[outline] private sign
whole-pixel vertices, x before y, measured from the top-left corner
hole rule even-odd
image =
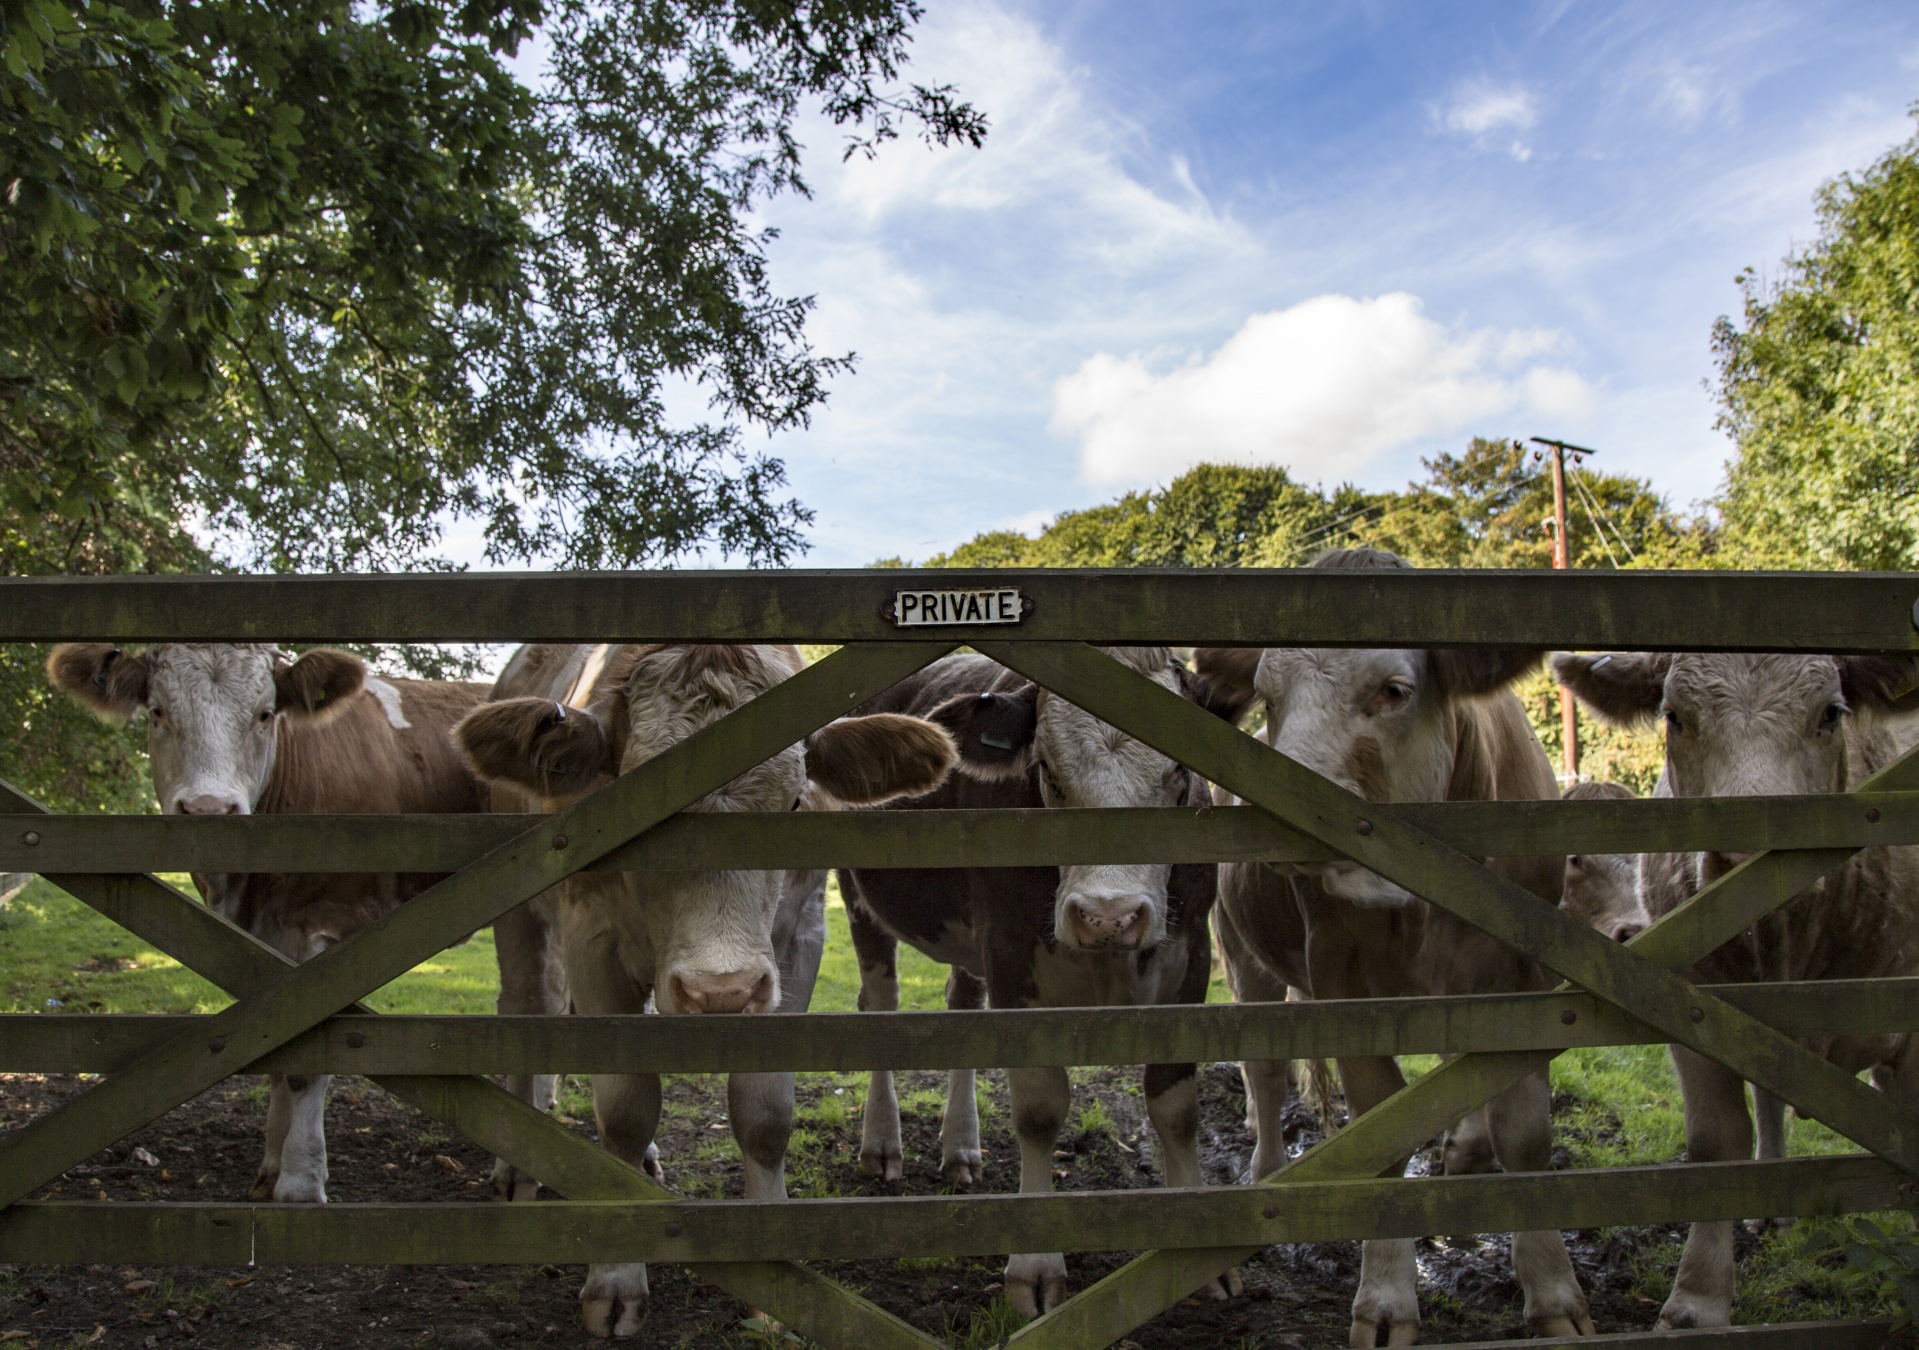
[[[1018,624],[1023,616],[1023,595],[1017,587],[974,590],[900,591],[895,594],[892,621],[899,627],[945,625]]]

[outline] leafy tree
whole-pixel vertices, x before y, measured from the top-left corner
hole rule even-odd
[[[802,426],[851,357],[814,352],[803,328],[812,301],[774,290],[756,207],[774,194],[807,191],[796,120],[816,103],[860,154],[913,128],[933,143],[980,143],[985,121],[949,89],[902,82],[915,0],[460,0],[0,0],[0,517],[0,568],[19,573],[430,566],[450,520],[482,524],[488,558],[590,566],[659,563],[699,547],[775,563],[796,553],[808,512],[784,495],[781,462],[745,446],[742,429]],[[0,689],[0,773],[58,798],[63,764],[136,764],[135,743],[38,694],[40,650],[13,648]],[[671,386],[696,388],[711,406],[705,422],[677,423],[665,411]],[[537,86],[517,79],[509,58],[537,32],[549,63]]]
[[[1919,564],[1919,137],[1893,149],[1864,172],[1839,176],[1818,194],[1819,238],[1785,261],[1779,281],[1768,286],[1749,269],[1739,279],[1745,297],[1741,324],[1724,317],[1714,326],[1722,425],[1738,444],[1720,503],[1729,547],[1749,566],[1908,569]]]
[[[42,522],[204,519],[233,560],[271,568],[390,566],[430,555],[451,516],[484,521],[489,557],[591,565],[659,561],[703,544],[773,562],[793,553],[806,512],[780,495],[780,462],[742,448],[738,427],[802,425],[848,358],[814,353],[803,334],[810,301],[773,291],[754,203],[805,186],[794,122],[813,99],[867,152],[911,123],[935,141],[979,141],[983,120],[945,89],[898,85],[917,6],[910,0],[645,0],[632,6],[533,0],[301,0],[271,6],[254,0],[10,0],[0,11],[0,153],[8,205],[0,220],[3,487],[31,535]],[[663,407],[669,381],[697,386],[716,414],[710,425],[674,426]],[[549,77],[537,90],[517,81],[506,60],[537,28],[551,53]]]

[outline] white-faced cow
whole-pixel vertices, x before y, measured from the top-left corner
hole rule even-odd
[[[456,721],[485,698],[486,685],[372,677],[357,655],[321,648],[292,659],[268,644],[160,644],[136,654],[105,644],[65,644],[54,649],[47,665],[52,682],[98,714],[121,719],[145,712],[154,789],[163,812],[188,815],[459,813],[481,810],[483,790],[461,762],[449,738]],[[194,880],[210,908],[298,962],[350,937],[442,878],[427,874],[252,874],[195,875]],[[327,1174],[323,1108],[331,1076],[272,1078],[265,1154],[252,1190],[255,1199],[324,1203]],[[502,965],[511,959],[511,941],[501,933]],[[504,1005],[502,1011],[541,1011]]]
[[[823,873],[726,870],[716,867],[692,872],[582,872],[551,893],[572,1007],[582,1014],[641,1014],[651,1002],[662,1014],[795,1013],[807,1010],[824,940]],[[608,648],[528,647],[515,656],[492,702],[468,716],[456,732],[462,751],[483,777],[514,786],[546,810],[556,810],[633,769],[798,672],[803,662],[795,648],[780,646],[633,645]],[[928,790],[944,780],[955,759],[947,732],[918,718],[884,715],[841,718],[732,781],[691,808],[697,812],[823,810]],[[784,1199],[784,1156],[794,1110],[792,1073],[731,1074],[728,1087],[729,1122],[743,1158],[747,1199]],[[662,1107],[658,1075],[594,1075],[594,1109],[603,1146],[636,1166],[645,1166]],[[594,1265],[581,1292],[584,1324],[596,1336],[630,1337],[642,1323],[648,1286],[643,1264]]]
[[[1616,941],[1627,942],[1645,930],[1651,922],[1639,895],[1637,854],[1586,853],[1566,857],[1562,907],[1568,914]],[[1563,791],[1564,801],[1634,800],[1633,792],[1619,783],[1603,781],[1573,783]]]
[[[1539,661],[1540,652],[1269,648],[1201,650],[1194,664],[1226,703],[1265,702],[1267,740],[1274,748],[1369,801],[1532,800],[1558,797],[1551,766],[1508,685]],[[1263,865],[1223,865],[1219,926],[1237,991],[1259,1000],[1283,998],[1288,984],[1317,999],[1420,996],[1529,990],[1546,986],[1535,963],[1356,863],[1343,861],[1299,867],[1295,876],[1260,875]],[[1418,1334],[1417,1273],[1410,1239],[1366,1243],[1350,1335],[1353,1346],[1411,1344]],[[1515,1233],[1511,1246],[1528,1324],[1538,1335],[1591,1334],[1593,1324],[1559,1232]],[[1487,1104],[1484,1125],[1498,1162],[1508,1172],[1545,1171],[1550,1161],[1549,1091],[1544,1073],[1531,1076]],[[1288,1085],[1284,1066],[1255,1066],[1247,1078],[1258,1142],[1254,1170],[1264,1175],[1286,1160],[1277,1125]],[[1382,1058],[1338,1061],[1349,1109],[1357,1117],[1404,1085],[1396,1062]],[[1553,904],[1560,900],[1564,861],[1556,857],[1486,859],[1489,868]],[[1330,550],[1313,565],[1357,569],[1406,567],[1397,556],[1372,549]]]
[[[1664,720],[1666,761],[1654,795],[1672,797],[1815,794],[1850,790],[1912,743],[1911,728],[1887,714],[1908,711],[1919,660],[1905,658],[1727,654],[1556,655],[1552,666],[1560,681],[1603,718],[1625,724]],[[1919,974],[1919,848],[1877,847],[1864,850],[1761,923],[1692,968],[1700,982],[1858,978]],[[1684,1095],[1688,1158],[1701,1162],[1751,1158],[1755,1144],[1742,1081],[1733,1071],[1678,1045],[1671,1051]],[[1659,1322],[1662,1327],[1715,1327],[1728,1325],[1736,1278],[1731,1222],[1695,1223]],[[1919,1108],[1919,1041],[1904,1034],[1816,1039],[1812,1047],[1851,1074],[1870,1068],[1873,1081],[1911,1111]],[[1643,856],[1639,896],[1652,919],[1661,918],[1744,859],[1743,853],[1706,852]],[[1774,1152],[1783,1152],[1783,1121],[1771,1125]],[[1761,1097],[1761,1121],[1780,1108]]]
[[[862,975],[861,1009],[897,1009],[896,944],[902,940],[949,967],[949,1007],[1072,1007],[1204,1002],[1209,970],[1214,871],[1211,866],[1134,865],[922,870],[862,869],[840,873]],[[950,730],[960,750],[960,772],[937,791],[899,804],[902,808],[1170,807],[1207,803],[1207,784],[1176,762],[983,657],[960,654],[941,660],[862,708],[927,716]],[[1051,1191],[1056,1140],[1070,1105],[1070,1084],[1064,1068],[1022,1068],[1006,1074],[1021,1153],[1021,1192]],[[1144,1087],[1169,1186],[1203,1185],[1196,1149],[1197,1084],[1192,1064],[1147,1065]],[[973,1070],[952,1072],[942,1130],[942,1172],[954,1184],[968,1184],[980,1175],[981,1156]],[[901,1128],[890,1073],[872,1075],[863,1127],[861,1165],[888,1180],[902,1176]],[[1061,1300],[1066,1286],[1062,1255],[1015,1254],[1006,1269],[1007,1298],[1030,1318]],[[1110,653],[1156,683],[1205,703],[1201,684],[1162,648],[1124,648]],[[1209,1288],[1218,1297],[1238,1288],[1236,1275]]]

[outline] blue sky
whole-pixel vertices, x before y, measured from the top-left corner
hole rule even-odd
[[[914,79],[953,82],[993,119],[986,149],[930,151],[907,141],[841,166],[833,128],[809,128],[814,197],[773,203],[775,282],[819,301],[810,332],[819,350],[860,354],[810,429],[774,438],[798,496],[819,513],[804,566],[855,566],[891,554],[919,560],[991,527],[1033,528],[1055,514],[1168,480],[1201,460],[1283,463],[1304,481],[1394,487],[1419,474],[1418,459],[1477,435],[1550,434],[1600,448],[1603,466],[1646,476],[1683,507],[1713,493],[1729,448],[1712,426],[1710,324],[1737,307],[1740,268],[1768,269],[1813,234],[1816,186],[1907,138],[1919,89],[1919,7],[1910,3],[1166,4],[1131,0],[933,0],[915,47]]]

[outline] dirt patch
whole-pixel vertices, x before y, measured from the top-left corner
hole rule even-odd
[[[577,1319],[581,1269],[451,1266],[218,1269],[95,1267],[0,1266],[0,1335],[23,1350],[83,1343],[114,1349],[185,1343],[238,1350],[372,1345],[494,1347],[587,1343]],[[68,1173],[41,1195],[109,1200],[244,1200],[258,1162],[266,1109],[260,1080],[238,1080],[211,1091]],[[1234,1347],[1246,1350],[1343,1346],[1359,1261],[1358,1243],[1271,1247],[1241,1268],[1246,1294],[1227,1303],[1188,1301],[1133,1333],[1138,1350]],[[338,1078],[329,1111],[330,1195],[335,1201],[489,1201],[487,1154],[359,1078]],[[789,1165],[796,1194],[930,1194],[940,1189],[937,1098],[944,1096],[944,1074],[900,1074],[907,1166],[904,1182],[888,1187],[857,1171],[859,1091],[824,1080],[800,1080],[800,1123]],[[992,1346],[1011,1326],[999,1289],[1001,1261],[965,1258],[952,1261],[826,1263],[822,1268],[916,1325],[965,1346]],[[1159,1175],[1136,1070],[1085,1074],[1074,1094],[1079,1115],[1057,1145],[1056,1186],[1067,1190],[1151,1187]],[[1522,1336],[1521,1304],[1502,1237],[1419,1243],[1425,1342]],[[710,1125],[724,1110],[723,1084],[715,1078],[669,1079],[660,1144],[669,1184],[688,1195],[740,1195],[741,1165]],[[770,1344],[737,1300],[673,1267],[655,1266],[644,1342],[693,1350]],[[1574,1257],[1601,1332],[1645,1328],[1654,1311],[1635,1295],[1635,1269],[1658,1247],[1678,1248],[1680,1228],[1575,1234]],[[1201,1151],[1209,1183],[1241,1181],[1250,1151],[1238,1070],[1219,1064],[1203,1071]],[[0,1075],[0,1130],[15,1127],[87,1086],[73,1077]],[[988,1074],[997,1108],[982,1123],[986,1192],[1017,1189],[1017,1148],[1008,1126],[1003,1081]],[[1123,1265],[1124,1253],[1067,1256],[1076,1288]],[[1283,1123],[1295,1151],[1319,1138],[1317,1122],[1295,1102]],[[572,1125],[591,1138],[591,1118]]]

